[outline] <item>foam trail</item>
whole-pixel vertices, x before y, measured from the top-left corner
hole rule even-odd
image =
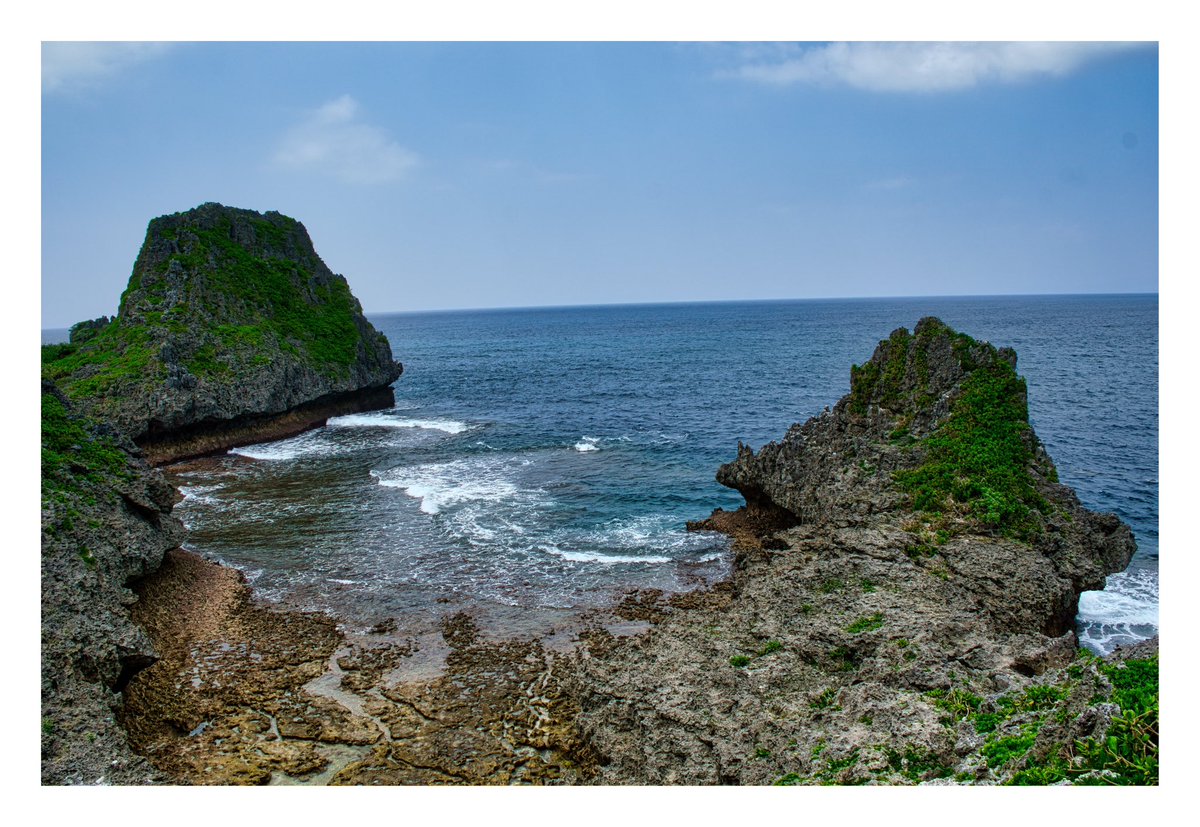
[[[188,504],[213,504],[219,502],[216,497],[211,496],[210,492],[218,491],[223,487],[220,485],[198,485],[194,486],[179,486],[178,490]]]
[[[330,444],[328,438],[323,436],[320,430],[306,432],[292,438],[275,442],[262,443],[232,448],[227,452],[256,460],[275,461],[290,460],[302,457],[334,454],[341,450],[338,446]]]
[[[633,563],[656,564],[668,563],[672,561],[671,557],[646,555],[612,555],[595,552],[565,551],[555,546],[545,544],[537,546],[543,550],[570,562],[595,563],[606,565],[612,565]]]
[[[331,428],[357,428],[370,427],[436,430],[455,435],[472,429],[477,426],[455,420],[441,419],[398,418],[379,414],[352,414],[330,418],[326,425]]]

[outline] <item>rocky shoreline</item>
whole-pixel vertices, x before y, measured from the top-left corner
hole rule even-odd
[[[203,421],[165,433],[149,433],[141,439],[139,446],[149,464],[159,466],[226,452],[232,448],[290,438],[306,431],[322,427],[333,417],[389,408],[394,404],[394,392],[390,385],[328,395],[277,414],[243,415],[232,419]]]
[[[1126,566],[1136,547],[1130,530],[1116,516],[1089,512],[1065,485],[1031,428],[1015,352],[972,339],[931,318],[892,333],[851,376],[851,394],[756,453],[743,445],[716,478],[742,493],[747,505],[688,525],[731,536],[734,559],[730,580],[687,594],[631,593],[610,610],[580,616],[566,648],[535,639],[497,640],[463,611],[442,616],[435,669],[412,667],[432,654],[393,621],[353,635],[330,617],[260,605],[240,574],[182,549],[183,527],[170,513],[178,494],[151,465],[298,433],[332,415],[389,405],[400,368],[345,286],[316,256],[303,226],[286,217],[206,205],[152,222],[118,318],[76,326],[71,345],[44,348],[42,411],[42,779],[46,784],[1083,784],[1157,784],[1157,641],[1103,660],[1080,651],[1072,628],[1080,594]],[[642,624],[635,634],[618,634],[622,620]]]
[[[893,334],[871,358],[878,367],[892,364],[900,387],[856,385],[850,396],[756,455],[744,449],[719,476],[748,492],[746,508],[695,522],[692,530],[719,530],[734,538],[733,578],[709,589],[677,595],[633,592],[606,617],[581,618],[572,649],[551,651],[536,640],[487,641],[469,615],[445,616],[441,632],[449,651],[440,674],[413,679],[402,668],[419,646],[389,625],[349,637],[331,619],[257,606],[237,574],[184,552],[172,552],[162,570],[141,582],[134,613],[163,657],[130,681],[123,718],[137,750],[177,783],[466,784],[919,784],[1157,783],[1157,640],[1102,660],[1081,652],[1063,614],[1074,611],[1079,592],[1128,562],[1133,538],[1114,517],[1086,512],[1063,485],[1031,432],[1016,432],[1036,468],[1035,486],[1047,503],[1021,517],[1040,521],[1029,539],[972,515],[971,500],[943,502],[950,515],[915,509],[889,481],[897,471],[921,466],[933,452],[920,443],[950,420],[964,381],[976,370],[1012,368],[1016,357],[974,341],[955,351],[958,334],[928,319],[912,334]],[[1104,745],[1126,736],[1133,720],[1152,733],[1154,754],[1129,771],[1108,760]],[[1145,680],[1153,664],[1154,713],[1128,710],[1126,676]],[[606,630],[606,619],[647,621],[646,632],[621,637]],[[940,399],[941,413],[924,419],[907,405]],[[946,386],[927,394],[930,373]],[[893,436],[903,419],[908,439]],[[856,411],[855,391],[867,402]]]

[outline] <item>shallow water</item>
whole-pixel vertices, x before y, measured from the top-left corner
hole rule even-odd
[[[1157,296],[1079,296],[734,303],[373,315],[405,367],[394,410],[336,418],[326,427],[283,442],[239,448],[226,456],[176,466],[172,475],[186,497],[177,510],[190,528],[189,546],[241,568],[266,598],[334,613],[361,629],[395,616],[413,629],[433,630],[438,617],[454,608],[472,608],[494,632],[539,633],[565,626],[576,611],[605,605],[628,587],[684,590],[726,576],[729,565],[727,542],[716,535],[685,533],[683,522],[741,504],[740,496],[714,483],[715,468],[734,457],[739,439],[757,448],[849,391],[849,364],[862,362],[891,330],[934,314],[964,333],[1016,348],[1029,388],[1031,419],[1065,481],[1091,509],[1114,511],[1133,526],[1140,549],[1129,571],[1081,600],[1080,639],[1098,651],[1157,632]]]

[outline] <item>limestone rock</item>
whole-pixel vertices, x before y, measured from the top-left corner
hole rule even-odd
[[[1015,374],[1016,354],[958,333],[928,317],[912,331],[896,330],[852,376],[851,394],[756,453],[744,445],[717,478],[745,495],[747,506],[688,526],[730,534],[735,554],[732,587],[670,600],[647,635],[631,640],[591,640],[574,661],[566,689],[578,700],[580,741],[593,751],[597,783],[671,784],[854,783],[1002,783],[1089,732],[1105,684],[1088,665],[1085,681],[1067,675],[1078,650],[1072,627],[1080,590],[1101,587],[1105,575],[1125,568],[1135,548],[1132,534],[1116,517],[1088,512],[1064,485],[1028,424],[1024,381]]]
[[[394,401],[390,386],[403,370],[393,359],[388,341],[366,320],[344,277],[333,273],[316,253],[304,225],[276,212],[261,213],[209,203],[192,210],[152,219],[115,319],[76,324],[70,346],[62,346],[44,365],[44,373],[96,419],[112,424],[141,446],[154,463],[296,433],[334,414],[389,406]]]
[[[41,632],[42,782],[53,784],[142,783],[164,780],[160,773],[130,750],[125,733],[114,720],[122,704],[121,691],[134,674],[153,663],[157,656],[145,632],[129,619],[129,606],[136,599],[128,583],[158,568],[166,552],[181,542],[184,528],[170,513],[176,494],[159,472],[149,467],[121,437],[82,418],[53,384],[43,383],[42,392]]]

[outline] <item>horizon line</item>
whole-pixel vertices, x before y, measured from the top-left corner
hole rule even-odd
[[[364,310],[364,315],[388,316],[393,315],[412,315],[436,313],[542,310],[595,309],[625,307],[654,307],[684,305],[749,304],[812,302],[955,299],[1042,298],[1088,297],[1158,296],[1160,291],[1125,291],[1121,292],[1017,293],[973,294],[938,294],[916,295],[816,297],[788,297],[737,299],[712,299],[577,303],[573,304],[521,305],[502,305],[467,307],[453,307],[404,310]]]
[[[422,314],[474,313],[500,311],[591,309],[626,307],[649,307],[726,304],[755,304],[811,302],[866,301],[1027,298],[1082,297],[1158,296],[1160,291],[1127,291],[1117,292],[1031,293],[957,294],[896,295],[888,296],[782,297],[741,299],[688,299],[672,300],[533,305],[502,305],[467,307],[453,307],[398,310],[362,310],[365,316],[417,315]],[[69,330],[72,325],[40,327],[41,331]]]

